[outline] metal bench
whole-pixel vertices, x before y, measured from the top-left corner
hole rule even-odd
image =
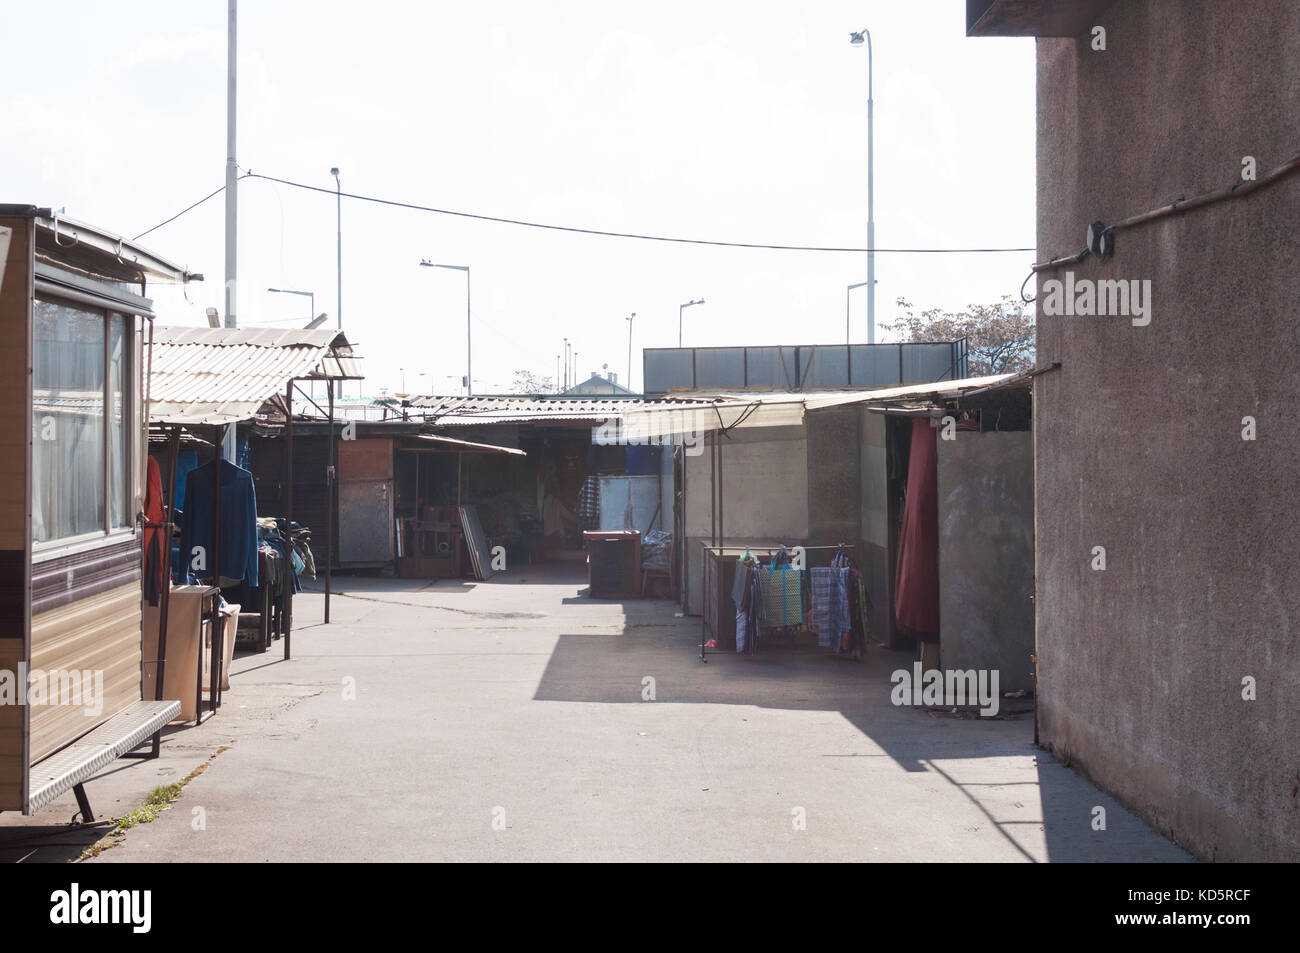
[[[83,784],[113,761],[145,743],[157,732],[181,714],[180,701],[141,701],[135,702],[100,726],[32,767],[30,774],[29,812],[35,812],[69,789],[73,789],[84,823],[92,823],[94,819]]]

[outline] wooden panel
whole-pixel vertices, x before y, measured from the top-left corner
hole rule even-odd
[[[24,724],[23,709],[16,705],[0,705],[0,810],[21,810],[24,784]],[[16,679],[22,648],[22,640],[0,640],[0,671],[13,673]]]
[[[393,443],[391,438],[372,438],[350,440],[336,440],[340,482],[363,482],[392,480],[394,465]]]
[[[33,617],[31,670],[102,673],[102,710],[89,714],[81,705],[55,704],[32,706],[30,714],[30,756],[32,764],[107,720],[128,705],[141,699],[141,595],[138,583],[134,582]]]
[[[12,230],[0,293],[0,365],[6,369],[0,376],[0,550],[26,550],[29,536],[27,518],[28,444],[31,414],[30,375],[30,319],[32,284],[32,223],[28,218],[0,217],[0,224]]]

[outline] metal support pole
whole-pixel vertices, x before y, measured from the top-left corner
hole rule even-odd
[[[873,128],[873,57],[870,33],[864,29],[868,48],[869,87],[868,104],[868,294],[868,343],[875,343],[875,258],[874,219],[874,151]]]
[[[472,397],[472,351],[471,328],[471,278],[470,269],[467,265],[465,269],[467,285],[466,291],[467,295],[467,369],[466,382],[467,396]]]
[[[225,307],[224,324],[226,328],[237,328],[237,210],[238,168],[236,158],[237,109],[237,0],[228,0],[227,152],[225,171]],[[235,456],[235,429],[232,425],[226,432],[225,456],[233,460]]]
[[[220,521],[223,460],[222,449],[225,425],[215,427],[214,442],[213,505],[212,532],[208,556],[208,565],[217,594],[213,599],[211,616],[212,636],[211,662],[209,696],[209,710],[215,713],[220,703],[221,664],[223,657],[223,629],[219,604],[220,584]]]
[[[328,459],[326,475],[327,507],[326,579],[324,613],[324,624],[330,624],[330,615],[332,584],[332,564],[334,549],[334,511],[336,503],[335,494],[336,459],[335,454],[334,401],[334,390],[330,387],[328,407]]]
[[[285,399],[286,422],[285,427],[285,475],[284,479],[285,545],[286,562],[285,571],[285,606],[282,619],[284,660],[291,658],[291,639],[293,608],[292,567],[293,476],[293,395],[294,381],[290,380],[286,386]]]

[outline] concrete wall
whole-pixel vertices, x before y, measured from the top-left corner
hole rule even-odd
[[[953,440],[938,440],[939,581],[941,624],[940,663],[942,668],[999,670],[999,691],[1032,690],[1032,661],[1034,634],[1033,442],[1030,431],[985,433],[957,431]]]
[[[807,539],[809,528],[808,489],[808,439],[804,426],[738,428],[722,440],[723,531],[728,545],[777,541],[800,542]],[[698,615],[702,610],[702,564],[699,545],[710,540],[711,510],[710,499],[710,447],[704,446],[702,455],[686,457],[686,581],[688,613]]]
[[[872,640],[888,644],[891,609],[888,510],[888,477],[886,447],[886,416],[860,411],[857,447],[859,455],[859,536],[860,544],[858,562],[866,579],[868,592],[872,602],[870,625]]]
[[[1295,397],[1300,393],[1300,176],[1292,176],[1261,192],[1121,232],[1113,260],[1075,265],[1076,278],[1150,279],[1154,307],[1150,325],[1136,328],[1125,318],[1052,317],[1039,308],[1038,364],[1061,361],[1062,369],[1038,378],[1035,395],[1037,487],[1039,711],[1041,739],[1194,853],[1217,860],[1300,860],[1300,731],[1296,687],[1300,682],[1300,510],[1294,500],[1300,439]],[[1120,0],[1098,19],[1107,31],[1107,51],[1092,52],[1087,38],[1038,40],[1038,257],[1077,251],[1090,221],[1111,221],[1239,180],[1243,156],[1255,156],[1261,172],[1285,161],[1300,145],[1300,4],[1287,0],[1224,3],[1207,0]],[[1090,569],[1094,546],[1106,546],[1106,570]],[[1241,439],[1244,416],[1257,420],[1258,440]],[[1245,677],[1256,679],[1257,701],[1242,700]]]
[[[861,409],[853,404],[809,412],[804,416],[807,435],[807,480],[808,544],[813,545],[857,543],[860,527],[860,459],[858,443]]]

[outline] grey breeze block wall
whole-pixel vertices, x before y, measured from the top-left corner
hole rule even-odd
[[[1035,407],[1038,569],[1037,618],[1040,739],[1195,854],[1211,860],[1300,860],[1300,509],[1295,500],[1300,457],[1300,175],[1248,196],[1121,232],[1113,259],[1073,265],[1076,278],[1150,279],[1153,308],[1149,326],[1135,328],[1127,318],[1045,316],[1041,285],[1053,275],[1040,275],[1038,363],[1061,361],[1062,369],[1038,378]],[[1300,151],[1300,3],[1283,0],[1223,3],[1206,0],[1120,0],[1098,19],[1108,35],[1105,52],[1092,51],[1088,37],[1038,40],[1038,256],[1069,254],[1082,247],[1087,222],[1115,220],[1240,180],[1243,156],[1253,156],[1265,171]],[[1094,546],[1106,547],[1106,570],[1090,569]],[[1257,440],[1241,439],[1246,416],[1256,418]],[[1257,700],[1242,700],[1246,676],[1256,679]]]

